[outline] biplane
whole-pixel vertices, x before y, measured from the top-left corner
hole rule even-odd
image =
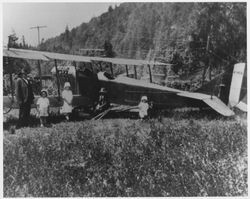
[[[214,110],[224,116],[233,116],[234,112],[216,96],[212,94],[205,94],[201,93],[184,91],[160,85],[153,83],[151,67],[156,65],[161,66],[165,66],[169,64],[159,62],[143,60],[117,58],[95,57],[65,54],[48,52],[9,48],[11,49],[3,49],[3,56],[8,59],[24,59],[37,60],[37,63],[40,79],[42,79],[40,61],[54,61],[54,69],[56,80],[57,93],[49,96],[50,101],[52,106],[58,107],[62,105],[61,94],[60,71],[58,65],[58,61],[71,61],[75,70],[73,81],[75,86],[74,90],[73,107],[89,107],[94,105],[94,103],[98,98],[100,88],[105,87],[108,93],[109,101],[115,105],[135,106],[139,103],[141,96],[146,95],[153,104],[155,110],[161,110],[182,107],[196,107],[201,108],[206,107]],[[233,84],[233,91],[242,89],[241,88],[246,64],[242,63],[237,65],[235,74],[239,74],[237,78],[235,75],[234,83],[238,81],[237,85]],[[3,97],[3,107],[7,110],[18,107],[15,101],[13,90],[13,88],[11,94]],[[136,68],[143,65],[148,68],[149,80],[148,82],[143,81],[138,79]],[[123,65],[127,73],[116,76],[114,76],[113,67],[118,67],[118,65]],[[235,106],[239,104],[241,100],[238,92],[237,97],[230,96],[234,99],[234,103],[230,106]],[[134,68],[134,74],[129,74],[128,67],[131,66]],[[84,63],[83,67],[77,66],[76,62],[80,63]],[[103,63],[105,63],[105,68],[109,68],[108,72],[103,69]],[[98,70],[93,67],[94,65],[99,67]]]

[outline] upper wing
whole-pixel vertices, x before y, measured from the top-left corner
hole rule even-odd
[[[7,57],[11,57],[18,58],[28,59],[43,60],[47,61],[50,59],[54,59],[71,61],[84,62],[100,61],[107,62],[115,64],[124,65],[169,65],[171,64],[166,64],[164,63],[151,61],[143,60],[130,59],[120,58],[113,58],[97,57],[93,57],[77,55],[68,54],[56,53],[51,52],[39,51],[23,49],[16,49],[14,48],[6,49],[7,48],[3,49],[3,55]]]
[[[86,62],[90,63],[91,61],[91,57],[77,55],[65,54],[58,53],[46,52],[41,51],[41,53],[45,56],[50,59],[55,59],[60,60],[71,61],[82,62]]]
[[[209,95],[199,93],[181,92],[177,94],[177,95],[194,99],[198,99],[203,101],[209,106],[219,113],[225,116],[233,116],[234,114],[234,112],[225,105],[220,99],[215,96],[212,96],[212,97]]]
[[[43,55],[44,54],[39,53],[39,51],[23,50],[13,49],[9,48],[11,49],[3,49],[3,56],[8,57],[19,58],[23,59],[40,60],[48,61],[50,60]]]
[[[91,62],[91,57],[75,55],[67,54],[56,53],[40,51],[31,50],[21,49],[9,48],[11,49],[3,49],[3,56],[9,57],[26,59],[41,60],[48,61],[52,59],[63,60],[71,61],[84,62]]]

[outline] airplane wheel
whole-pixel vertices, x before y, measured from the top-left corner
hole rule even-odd
[[[10,107],[3,107],[3,114],[7,114],[8,113],[12,110],[12,106],[14,102],[14,101],[9,95],[9,97],[11,101]]]

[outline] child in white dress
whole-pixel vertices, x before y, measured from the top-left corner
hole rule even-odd
[[[42,90],[40,94],[42,96],[38,99],[37,104],[37,108],[40,120],[40,123],[41,127],[45,127],[43,126],[46,125],[47,121],[47,117],[49,116],[49,108],[50,104],[49,100],[47,96],[47,92],[46,90]]]
[[[148,113],[149,105],[147,101],[148,101],[147,96],[142,96],[141,101],[138,106],[139,108],[139,116],[141,119],[145,119],[148,115]]]
[[[64,89],[62,93],[63,102],[63,106],[61,108],[61,113],[65,115],[66,119],[69,120],[69,116],[72,111],[73,107],[72,106],[73,94],[70,88],[70,84],[69,82],[65,82],[64,87]]]

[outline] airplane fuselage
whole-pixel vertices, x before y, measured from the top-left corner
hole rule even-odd
[[[177,95],[181,91],[163,86],[158,85],[141,81],[126,77],[117,78],[117,79],[110,80],[101,75],[97,75],[100,83],[100,86],[106,88],[108,92],[108,96],[110,101],[117,104],[132,105],[138,105],[142,96],[147,96],[150,102],[152,102],[155,109],[163,109],[183,107],[201,107],[205,105],[204,103],[198,100],[193,100],[191,101],[184,97]]]

